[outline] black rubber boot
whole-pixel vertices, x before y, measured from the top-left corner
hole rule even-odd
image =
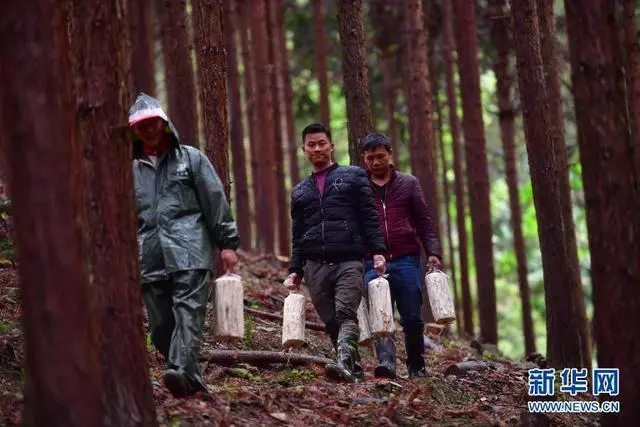
[[[354,361],[353,366],[352,375],[356,383],[357,382],[361,382],[365,380],[364,370],[363,369],[360,358],[359,352],[357,347],[356,346]]]
[[[341,330],[338,337],[337,348],[337,361],[329,363],[325,366],[325,374],[330,378],[339,381],[354,382],[355,378],[353,374],[355,362],[359,357],[357,349],[357,333],[350,332],[344,332]]]
[[[407,355],[407,361],[406,361],[408,373],[410,378],[421,377],[426,377],[426,371],[424,359],[424,339],[421,331],[420,331],[408,334],[405,334],[405,343]]]
[[[376,353],[378,360],[378,365],[374,371],[374,376],[377,378],[396,378],[396,347],[393,338],[387,337],[377,338],[375,344]]]

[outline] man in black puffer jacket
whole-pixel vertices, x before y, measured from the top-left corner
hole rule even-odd
[[[359,358],[357,310],[362,297],[363,287],[363,260],[368,247],[373,257],[373,265],[382,274],[385,270],[385,244],[367,174],[358,166],[339,166],[330,160],[335,147],[331,140],[330,130],[324,124],[311,124],[302,131],[303,150],[313,166],[313,174],[293,188],[291,198],[293,248],[288,277],[285,284],[291,291],[297,289],[304,277],[316,310],[326,325],[326,329],[337,351],[337,362],[328,364],[325,369],[327,376],[337,380],[355,381],[365,379]]]

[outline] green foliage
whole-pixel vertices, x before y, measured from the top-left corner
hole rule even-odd
[[[304,369],[287,369],[279,374],[272,382],[274,385],[278,385],[287,387],[301,384],[302,383],[311,381],[315,379],[315,375],[312,371]]]
[[[244,341],[244,345],[248,347],[252,347],[253,343],[253,331],[255,324],[255,322],[254,317],[248,314],[245,314],[245,324]]]

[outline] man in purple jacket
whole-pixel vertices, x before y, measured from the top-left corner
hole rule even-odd
[[[421,313],[422,299],[422,271],[420,263],[420,243],[424,247],[430,266],[441,267],[441,247],[437,231],[418,181],[414,176],[400,172],[390,163],[392,150],[389,138],[379,133],[373,133],[366,136],[361,143],[361,149],[368,172],[382,229],[384,233],[387,252],[385,256],[392,300],[399,312],[404,333],[407,356],[406,364],[410,377],[424,377],[426,373],[423,354],[424,350],[423,332],[424,324]],[[375,376],[392,378],[396,376],[395,344],[392,338],[376,339],[376,352],[379,364],[374,371]],[[378,275],[370,261],[366,264],[364,281],[366,285]]]

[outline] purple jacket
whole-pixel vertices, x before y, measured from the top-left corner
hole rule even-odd
[[[420,185],[414,176],[399,172],[392,165],[391,176],[386,188],[386,196],[384,202],[376,188],[373,192],[377,210],[385,240],[387,251],[385,258],[390,261],[408,255],[420,255],[420,242],[423,246],[428,257],[434,255],[442,259],[441,247],[436,226],[431,216],[429,207],[426,202]]]

